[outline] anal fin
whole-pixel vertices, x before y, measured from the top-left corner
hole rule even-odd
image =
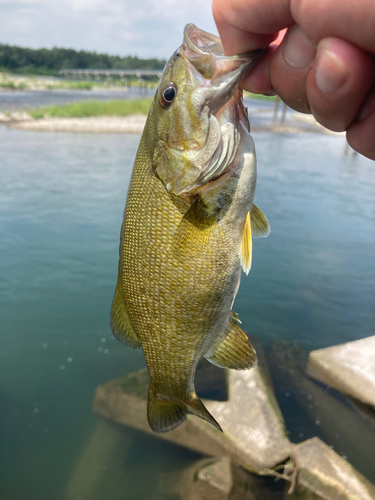
[[[111,328],[116,338],[125,345],[133,349],[139,349],[141,345],[141,341],[133,329],[128,316],[128,312],[119,283],[117,283],[110,316],[110,322]]]
[[[246,335],[237,324],[237,320],[232,313],[227,330],[227,335],[219,344],[210,349],[206,356],[207,359],[213,364],[220,367],[239,370],[249,369],[257,364],[257,358],[255,350],[249,341]]]

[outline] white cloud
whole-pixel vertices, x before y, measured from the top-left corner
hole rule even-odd
[[[153,57],[168,58],[181,43],[184,25],[191,22],[208,31],[217,33],[211,13],[211,0],[191,0],[187,1],[173,0],[154,1],[150,0],[57,0],[53,2],[45,0],[2,0],[0,23],[0,42],[35,48],[56,46],[98,51],[121,55],[136,54],[142,57]]]

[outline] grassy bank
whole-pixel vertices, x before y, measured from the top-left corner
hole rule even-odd
[[[261,100],[274,101],[276,98],[276,96],[266,96],[262,94],[256,94],[245,91],[244,92],[244,98],[249,98]]]
[[[152,99],[148,98],[149,99],[127,100],[120,100],[98,101],[93,100],[63,105],[54,105],[28,110],[28,112],[33,118],[54,117],[70,118],[75,117],[80,117],[115,116],[127,116],[135,114],[147,114],[151,105]]]

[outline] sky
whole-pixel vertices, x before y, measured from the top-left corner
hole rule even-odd
[[[0,0],[0,43],[36,48],[46,48],[59,47],[79,49],[123,56],[132,55],[147,58],[151,57],[168,58],[181,43],[184,25],[192,22],[202,29],[217,34],[211,11],[211,0]]]

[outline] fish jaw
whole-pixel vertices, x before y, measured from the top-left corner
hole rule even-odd
[[[183,44],[167,63],[157,92],[162,92],[168,82],[176,83],[177,95],[175,102],[166,110],[160,110],[157,125],[161,130],[155,134],[160,138],[155,146],[153,162],[155,173],[163,183],[168,193],[185,198],[194,189],[220,176],[231,163],[236,154],[239,140],[238,126],[241,120],[249,128],[248,120],[242,104],[242,92],[239,88],[239,83],[264,55],[267,50],[261,49],[237,56],[225,56],[220,39],[190,24],[185,27]],[[176,125],[176,116],[184,126]],[[155,108],[160,104],[155,102]],[[164,121],[169,122],[166,127]]]

